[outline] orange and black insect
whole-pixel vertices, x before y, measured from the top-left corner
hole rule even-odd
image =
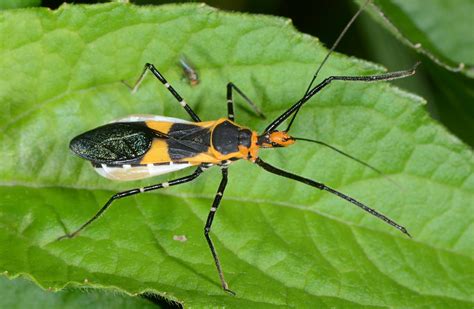
[[[327,146],[334,150],[378,171],[369,165],[323,142],[291,136],[288,132],[299,110],[317,93],[334,81],[353,81],[366,82],[385,81],[407,77],[414,74],[416,66],[409,70],[369,76],[330,76],[312,88],[312,85],[320,69],[347,29],[360,11],[360,9],[343,31],[317,70],[305,95],[269,124],[261,134],[235,123],[233,90],[239,94],[260,114],[255,105],[243,92],[232,83],[227,83],[227,117],[212,121],[202,121],[188,104],[168,82],[162,74],[151,64],[147,63],[142,73],[132,88],[132,92],[136,91],[148,71],[152,73],[168,90],[189,115],[192,121],[162,116],[146,115],[132,115],[89,131],[73,138],[70,144],[71,150],[79,156],[89,161],[100,175],[115,180],[131,180],[142,179],[187,168],[194,167],[194,172],[187,176],[157,184],[125,191],[113,195],[95,215],[75,231],[59,238],[72,238],[103,214],[115,200],[141,193],[187,183],[197,178],[208,168],[215,166],[221,168],[222,178],[205,224],[204,234],[215,262],[223,289],[233,294],[226,282],[216,250],[209,234],[215,214],[223,197],[227,182],[229,164],[242,159],[258,165],[268,172],[332,193],[380,219],[409,236],[405,228],[382,214],[355,199],[324,184],[283,170],[263,161],[259,156],[260,150],[268,148],[289,147],[299,140],[314,142]],[[287,119],[291,119],[286,130],[276,129]]]

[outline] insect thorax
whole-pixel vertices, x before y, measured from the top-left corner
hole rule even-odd
[[[257,149],[255,149],[257,138],[256,133],[244,127],[238,125],[227,119],[223,119],[213,128],[212,135],[212,144],[215,156],[223,160],[230,159],[250,159],[254,156],[256,156]]]

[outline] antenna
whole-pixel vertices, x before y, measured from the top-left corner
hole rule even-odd
[[[367,0],[359,9],[356,13],[346,25],[342,32],[340,34],[323,60],[318,67],[311,81],[308,86],[303,98],[308,94],[319,73],[323,66],[327,61],[329,57],[338,45],[341,40],[344,36],[353,23],[365,8],[372,0]],[[292,125],[294,120],[299,112],[299,107],[294,113],[291,119],[285,132],[289,131]]]
[[[365,166],[374,171],[380,175],[384,175],[382,171],[371,165],[339,149],[324,142],[317,140],[305,138],[295,137],[291,137],[295,140],[297,140],[311,142],[330,148],[332,150],[337,152],[342,155],[355,161],[364,166]]]

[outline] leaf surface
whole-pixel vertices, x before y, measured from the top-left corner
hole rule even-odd
[[[190,170],[138,183],[117,183],[99,177],[86,162],[72,155],[68,149],[69,140],[82,132],[129,114],[157,114],[187,119],[187,115],[158,81],[148,76],[135,96],[119,81],[135,81],[146,62],[153,63],[205,121],[226,115],[225,84],[232,80],[273,119],[301,97],[315,68],[328,51],[315,39],[297,32],[287,20],[272,17],[221,12],[206,6],[193,4],[146,7],[118,4],[63,6],[55,11],[36,9],[4,12],[0,17],[0,33],[8,33],[0,46],[0,100],[2,107],[0,118],[0,249],[0,270],[11,276],[28,273],[42,288],[82,285],[117,289],[133,295],[149,291],[190,306],[265,307],[291,306],[346,307],[406,307],[410,306],[473,307],[473,241],[474,161],[472,151],[428,117],[420,98],[385,84],[335,83],[322,91],[304,108],[291,132],[296,136],[321,139],[385,171],[385,178],[321,146],[300,142],[288,149],[261,150],[261,158],[285,169],[325,183],[360,200],[406,226],[415,238],[411,239],[339,198],[270,174],[247,162],[238,162],[229,168],[230,181],[211,231],[229,284],[238,296],[230,297],[222,291],[202,230],[219,182],[219,169],[210,169],[193,183],[117,201],[106,214],[76,238],[59,242],[54,239],[86,222],[115,192],[186,175]],[[336,53],[322,72],[322,76],[372,74],[384,71],[378,66]],[[198,69],[202,83],[193,88],[184,80],[177,60],[184,53]],[[237,122],[261,132],[267,123],[241,107],[244,103],[237,99]],[[176,235],[186,235],[186,242],[172,240]]]
[[[21,8],[38,6],[42,3],[41,2],[40,0],[4,0],[0,2],[0,10],[9,9]]]
[[[423,61],[415,79],[401,81],[397,83],[426,98],[430,104],[428,108],[432,116],[440,121],[452,132],[473,148],[474,144],[474,90],[474,32],[470,30],[471,26],[471,16],[474,16],[474,6],[472,1],[457,0],[448,2],[442,1],[406,1],[391,0],[387,1],[375,1],[375,5],[368,6],[371,17],[386,29],[381,28],[369,21],[364,22],[364,39],[369,41],[369,50],[375,54],[375,60],[384,63],[390,68],[397,67],[397,63],[412,63],[416,61]],[[459,71],[464,64],[463,70]]]
[[[55,292],[51,291],[45,292],[32,282],[22,279],[9,280],[4,277],[0,277],[0,306],[3,308],[56,308],[67,308],[71,309],[76,308],[92,307],[96,308],[100,307],[107,308],[157,308],[153,304],[138,298],[131,298],[127,295],[118,293],[115,291],[112,293],[108,293],[104,290],[94,289],[71,289]]]
[[[409,1],[397,0],[382,1],[376,0],[376,4],[386,17],[382,19],[372,6],[373,16],[384,24],[403,42],[414,49],[426,55],[437,64],[451,71],[460,69],[465,74],[470,77],[474,77],[474,33],[472,29],[472,17],[474,13],[474,2],[467,0],[457,0],[451,1],[435,0],[428,2],[420,0]]]

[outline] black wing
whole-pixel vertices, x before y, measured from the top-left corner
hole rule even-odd
[[[144,122],[119,122],[105,125],[84,133],[72,139],[69,146],[71,150],[79,156],[94,163],[129,163],[138,162],[141,157],[150,149],[153,139],[157,137],[157,132],[147,127]]]
[[[210,146],[211,133],[209,128],[203,127],[190,123],[174,123],[169,130],[167,142],[168,146],[168,154],[172,160],[180,160],[186,158],[190,158],[203,153],[207,152]]]

